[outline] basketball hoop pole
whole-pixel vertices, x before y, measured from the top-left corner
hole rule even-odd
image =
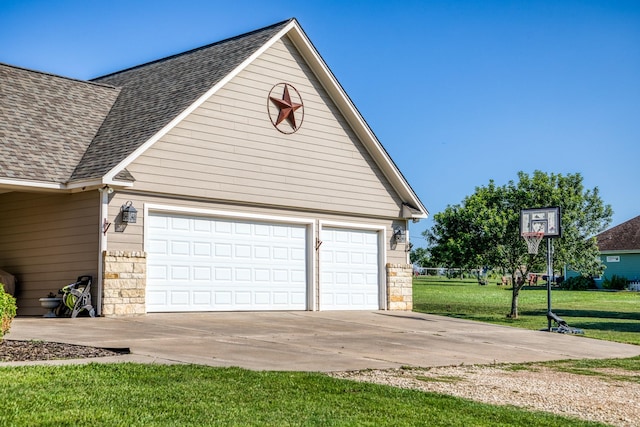
[[[551,239],[562,235],[561,218],[561,210],[559,206],[550,206],[546,207],[520,209],[520,234],[526,241],[529,254],[534,255],[538,253],[538,246],[543,238],[547,237],[547,309],[548,331],[552,331],[551,324],[551,320],[554,316],[551,310],[551,281],[553,278],[553,273],[552,256],[553,248]]]
[[[552,246],[551,237],[548,237],[547,240],[547,301],[547,313],[552,313],[551,302],[551,283],[553,270],[552,265]],[[551,317],[547,316],[548,322],[548,331],[551,332],[552,328]]]

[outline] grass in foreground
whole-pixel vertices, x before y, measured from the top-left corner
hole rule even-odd
[[[497,286],[494,281],[485,286],[481,286],[473,279],[465,280],[428,276],[421,276],[414,279],[413,294],[415,311],[537,330],[546,328],[547,294],[545,287],[525,288],[519,292],[519,319],[510,319],[505,316],[510,310],[512,292],[510,287]],[[569,291],[552,289],[552,310],[566,321],[570,326],[584,330],[587,337],[640,345],[640,292]]]
[[[597,426],[601,424],[576,420],[539,412],[530,412],[513,407],[493,406],[437,394],[331,378],[322,374],[290,372],[257,372],[234,368],[215,368],[192,365],[143,365],[127,363],[0,368],[0,426],[141,426],[272,425],[276,426],[299,425],[340,426],[348,425],[445,426]]]

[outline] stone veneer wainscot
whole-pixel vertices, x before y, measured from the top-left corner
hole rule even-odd
[[[387,284],[388,306],[388,310],[404,310],[409,311],[413,309],[412,287],[413,273],[413,266],[410,264],[393,264],[389,263],[386,265],[387,277]]]
[[[102,315],[106,317],[131,316],[144,315],[146,311],[145,306],[146,272],[146,253],[133,251],[105,251],[103,258],[103,288]]]

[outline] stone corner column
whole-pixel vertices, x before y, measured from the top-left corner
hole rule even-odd
[[[140,316],[146,314],[146,253],[141,251],[105,251],[103,258],[103,286],[102,315],[106,317],[121,317]]]
[[[413,266],[410,264],[393,264],[389,263],[386,265],[387,279],[387,310],[410,311],[413,309],[412,287],[413,279]]]

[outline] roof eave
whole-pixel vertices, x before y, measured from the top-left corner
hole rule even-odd
[[[83,191],[87,189],[102,187],[106,185],[117,188],[125,188],[133,186],[133,182],[110,179],[96,179],[77,181],[66,183],[47,182],[30,180],[18,180],[14,179],[0,178],[0,193],[5,192],[25,191],[36,192],[72,192]]]
[[[600,254],[603,255],[625,254],[636,253],[640,253],[640,248],[636,249],[620,249],[612,250],[614,249],[608,250],[600,250]]]
[[[18,179],[0,178],[0,190],[13,191],[22,191],[26,190],[31,191],[55,191],[64,190],[65,186],[63,183],[50,182],[46,181],[26,180]]]
[[[78,190],[83,191],[87,189],[94,188],[101,188],[105,186],[116,188],[129,188],[133,187],[134,183],[130,181],[126,181],[113,179],[107,179],[103,178],[101,179],[95,179],[81,180],[70,182],[65,185],[65,188],[73,192]]]

